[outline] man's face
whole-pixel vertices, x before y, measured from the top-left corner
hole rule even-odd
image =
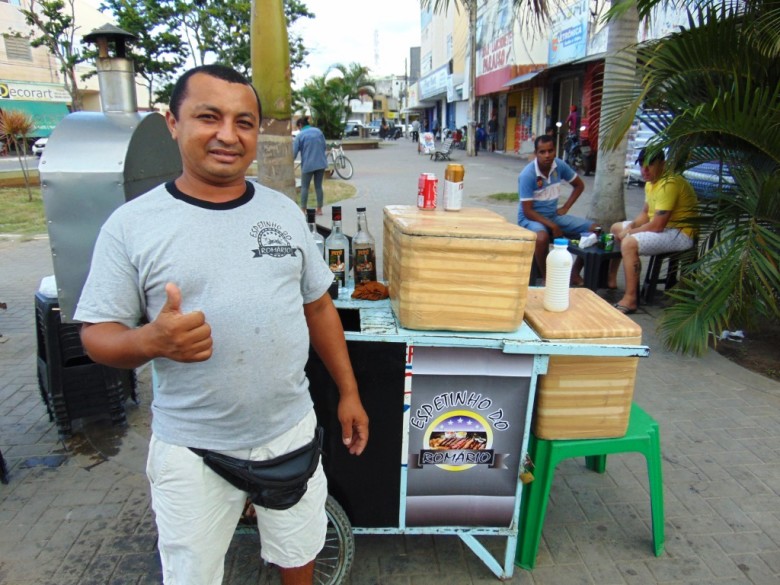
[[[188,80],[186,95],[180,106],[178,120],[169,111],[166,118],[173,138],[177,141],[182,158],[184,176],[196,182],[213,186],[232,186],[244,183],[246,170],[256,157],[259,116],[257,101],[251,87],[241,84],[228,82],[203,73],[197,73]]]
[[[663,161],[658,160],[654,162],[649,164],[642,164],[641,169],[641,173],[642,179],[646,182],[653,182],[657,181],[660,177],[662,173],[663,169]]]
[[[535,152],[539,168],[545,172],[550,169],[555,157],[555,144],[552,140],[548,142],[540,142]]]

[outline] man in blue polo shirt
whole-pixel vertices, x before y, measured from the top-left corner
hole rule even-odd
[[[543,278],[546,274],[546,259],[551,239],[562,237],[577,238],[581,232],[592,231],[596,224],[590,220],[567,214],[584,190],[584,184],[582,180],[570,166],[555,156],[555,140],[546,134],[535,139],[535,161],[527,165],[518,177],[519,206],[518,213],[518,225],[537,233],[535,260]],[[562,194],[560,187],[564,181],[573,187],[563,207],[558,207],[559,198]]]

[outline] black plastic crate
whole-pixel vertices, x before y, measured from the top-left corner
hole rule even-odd
[[[41,394],[50,416],[54,419],[61,435],[69,435],[72,431],[72,424],[76,419],[99,416],[107,416],[116,424],[126,422],[124,404],[128,396],[136,400],[134,371],[112,368],[94,363],[86,353],[79,338],[79,324],[62,323],[57,299],[36,292],[36,328],[38,344],[38,354],[37,367]]]

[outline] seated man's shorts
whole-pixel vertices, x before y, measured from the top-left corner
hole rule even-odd
[[[168,444],[153,436],[150,443],[147,467],[159,535],[158,546],[162,563],[164,582],[192,585],[220,585],[223,579],[224,559],[246,501],[247,495],[230,484],[205,465],[200,457],[185,447]],[[324,506],[327,495],[327,481],[321,463],[308,483],[308,488],[302,499],[290,509],[282,511],[256,507],[262,558],[268,562],[284,568],[300,567],[314,559],[324,545],[327,523]],[[282,435],[261,447],[224,453],[244,459],[264,460],[289,452],[311,441],[316,425],[316,417],[313,409],[303,420]]]
[[[594,223],[592,220],[568,214],[564,215],[557,215],[557,212],[551,213],[543,213],[538,210],[537,211],[560,227],[565,236],[571,239],[578,239],[581,233],[590,231]],[[535,232],[545,231],[549,231],[545,225],[539,222],[533,221],[523,217],[519,219],[519,226]]]
[[[654,255],[687,250],[693,247],[694,242],[688,235],[676,228],[668,228],[661,232],[640,232],[629,235],[637,241],[639,255],[646,256],[654,256]],[[622,223],[625,230],[628,228],[632,221],[626,221]]]

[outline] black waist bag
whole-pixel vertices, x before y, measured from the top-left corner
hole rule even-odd
[[[287,454],[266,461],[249,461],[202,449],[190,448],[190,450],[203,458],[205,464],[227,481],[237,488],[248,493],[253,503],[259,506],[276,510],[284,510],[290,508],[300,501],[307,489],[308,480],[314,473],[320,458],[323,430],[319,425],[311,442]]]

